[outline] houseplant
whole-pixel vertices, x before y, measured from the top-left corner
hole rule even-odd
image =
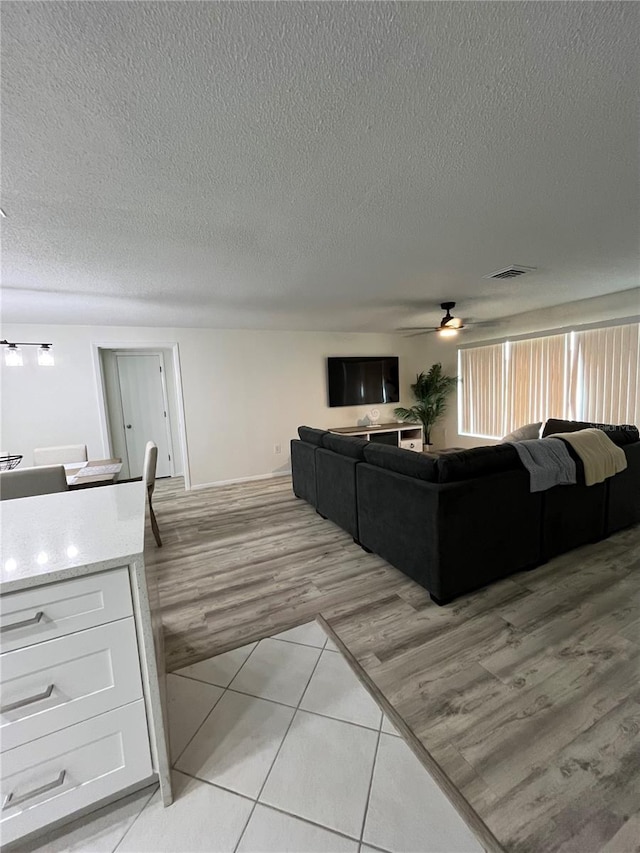
[[[427,450],[431,444],[431,429],[446,410],[448,397],[456,387],[459,378],[445,375],[441,363],[434,363],[427,372],[421,372],[417,375],[416,382],[410,386],[417,403],[410,408],[399,407],[394,410],[395,416],[407,422],[422,424],[424,429],[424,439]]]

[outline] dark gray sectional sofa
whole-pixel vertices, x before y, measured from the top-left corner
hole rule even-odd
[[[574,486],[559,486],[541,493],[529,492],[529,476],[510,444],[482,447],[433,457],[306,427],[299,427],[299,440],[291,441],[291,452],[294,494],[310,503],[320,514],[342,527],[366,550],[374,552],[427,589],[435,603],[444,604],[459,596],[519,570],[534,568],[550,558],[585,543],[597,541],[622,528],[640,521],[640,443],[637,429],[610,428],[609,436],[625,450],[629,468],[604,483],[589,487],[584,486],[582,464],[570,447],[578,467],[578,483]],[[558,421],[549,423],[549,434],[592,425]]]

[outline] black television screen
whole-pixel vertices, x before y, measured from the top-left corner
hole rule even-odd
[[[399,399],[399,366],[398,357],[328,357],[328,394],[330,407],[383,403],[397,403]]]

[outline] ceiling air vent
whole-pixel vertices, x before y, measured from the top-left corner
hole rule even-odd
[[[483,276],[484,279],[509,279],[517,277],[536,270],[537,268],[518,265],[510,265],[510,266]]]

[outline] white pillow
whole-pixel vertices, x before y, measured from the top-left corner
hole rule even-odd
[[[525,440],[536,439],[540,437],[540,430],[542,426],[542,422],[538,422],[525,425],[504,436],[500,443],[517,442]]]

